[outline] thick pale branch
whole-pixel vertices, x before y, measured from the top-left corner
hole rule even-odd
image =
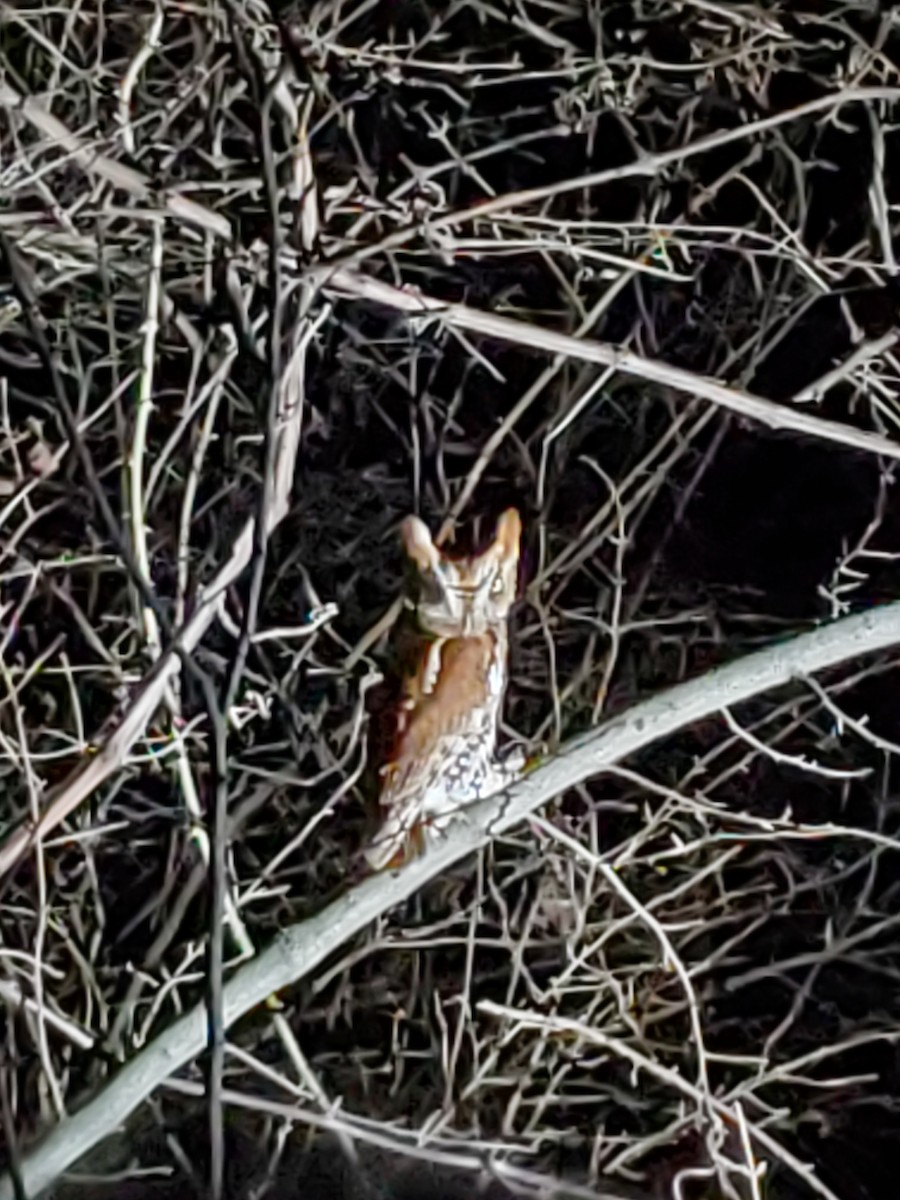
[[[235,973],[225,988],[225,1021],[230,1026],[273,993],[305,977],[366,926],[495,836],[513,828],[541,805],[638,750],[689,725],[788,682],[851,659],[900,643],[900,606],[898,602],[826,625],[717,669],[638,704],[625,713],[567,743],[559,754],[501,795],[471,808],[439,844],[399,872],[377,874],[339,898],[317,916],[284,931],[264,953]],[[124,1121],[167,1078],[202,1052],[207,1042],[206,1013],[202,1003],[172,1025],[118,1072],[97,1096],[59,1125],[23,1159],[22,1169],[26,1194],[36,1195]],[[14,1200],[12,1180],[7,1176],[0,1180],[0,1200]]]
[[[713,379],[653,359],[649,359],[611,344],[577,337],[461,304],[449,304],[414,289],[399,288],[366,275],[344,269],[318,268],[314,276],[324,290],[373,301],[413,316],[437,318],[449,325],[552,354],[613,367],[625,373],[708,400],[742,416],[774,428],[785,429],[890,458],[900,459],[900,443],[878,434],[815,416],[802,410],[726,386]]]

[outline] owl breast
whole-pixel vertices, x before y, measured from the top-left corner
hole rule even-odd
[[[492,632],[476,637],[436,639],[421,654],[417,671],[409,682],[399,719],[395,753],[382,774],[381,803],[389,812],[382,834],[383,853],[376,843],[369,855],[371,865],[385,865],[382,858],[392,861],[421,826],[440,826],[459,809],[492,793],[500,783],[495,763],[498,720],[506,684],[506,641],[502,633]]]

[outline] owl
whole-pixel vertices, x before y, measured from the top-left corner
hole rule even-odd
[[[498,725],[507,683],[509,612],[516,598],[522,522],[516,509],[507,509],[499,518],[492,543],[481,553],[464,557],[448,555],[436,546],[426,525],[414,515],[402,522],[402,541],[415,578],[418,640],[414,672],[407,678],[397,717],[394,754],[381,771],[380,804],[384,813],[381,829],[366,851],[367,862],[374,871],[404,863],[415,850],[422,850],[431,832],[442,830],[461,809],[504,788],[523,771],[524,757],[514,753],[501,762],[497,755]]]

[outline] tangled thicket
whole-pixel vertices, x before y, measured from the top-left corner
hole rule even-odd
[[[873,451],[900,438],[895,327],[900,24],[872,3],[540,0],[287,5],[237,0],[56,6],[28,1],[0,5],[0,820],[5,840],[70,789],[138,701],[145,680],[255,520],[258,535],[159,702],[88,790],[4,875],[0,900],[1,1089],[8,1166],[179,1015],[203,1001],[210,899],[205,832],[227,712],[227,962],[246,957],[350,885],[376,812],[371,717],[383,710],[391,661],[386,621],[403,573],[395,526],[408,511],[457,520],[464,543],[510,502],[524,513],[527,539],[523,598],[515,613],[506,733],[545,751],[639,698],[831,617],[896,596],[895,460]],[[469,1170],[477,1163],[529,1196],[563,1178],[579,1197],[638,1185],[656,1196],[892,1197],[900,1075],[896,653],[885,653],[722,713],[563,796],[546,819],[504,836],[393,912],[281,998],[281,1011],[257,1010],[230,1028],[225,1080],[236,1122],[263,1144],[256,1185],[311,1127],[331,1129],[346,1152],[359,1139]],[[145,1167],[203,1176],[192,1141],[205,1109],[199,1061],[143,1106],[125,1147]],[[288,495],[276,470],[286,374],[300,394],[299,446]],[[636,356],[627,372],[572,353],[573,339],[612,344]],[[461,319],[400,311],[409,295],[466,307]],[[771,400],[765,422],[743,416],[742,396]],[[711,377],[732,390],[737,408],[701,394]],[[551,354],[536,331],[568,335]],[[517,322],[479,325],[471,311]]]

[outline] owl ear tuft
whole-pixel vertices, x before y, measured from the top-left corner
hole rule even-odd
[[[421,572],[435,571],[440,561],[439,552],[435,546],[428,528],[422,520],[415,516],[409,516],[403,522],[401,528],[401,538],[406,554],[415,564]]]
[[[522,529],[521,516],[515,508],[509,508],[503,512],[498,520],[495,537],[495,545],[498,549],[501,557],[505,559],[517,559],[519,555]]]

